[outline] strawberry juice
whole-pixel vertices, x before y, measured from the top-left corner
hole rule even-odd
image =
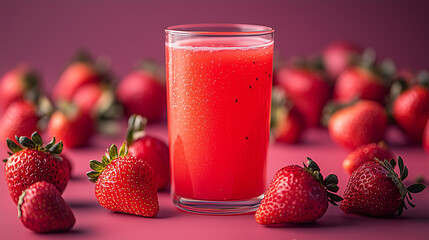
[[[255,36],[247,37],[200,37],[167,43],[166,50],[167,72],[168,122],[172,180],[172,191],[174,196],[193,200],[214,201],[246,200],[259,197],[265,192],[267,147],[269,139],[270,106],[271,100],[273,41]]]

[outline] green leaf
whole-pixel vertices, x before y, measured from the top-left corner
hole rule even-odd
[[[51,141],[45,146],[45,149],[49,149],[54,145],[56,141],[55,137],[53,137]]]
[[[88,178],[93,179],[97,179],[100,173],[101,172],[93,171],[89,171],[91,172],[87,172],[87,174]]]
[[[332,200],[333,201],[337,202],[341,202],[343,199],[343,198],[333,193],[327,192],[328,198]]]
[[[127,143],[130,147],[134,142],[133,134],[134,130],[134,125],[136,118],[136,116],[138,115],[134,114],[130,116],[128,120],[128,126],[126,138]]]
[[[403,170],[400,174],[401,181],[403,181],[407,178],[408,174],[408,169],[405,165],[403,169]]]
[[[338,192],[339,188],[337,185],[338,184],[330,184],[326,186],[326,189],[333,192]]]
[[[127,155],[128,151],[126,142],[124,141],[119,151],[119,155],[120,157],[125,156]]]
[[[326,186],[330,184],[338,184],[339,181],[338,180],[337,176],[333,174],[331,174],[327,176],[324,180],[323,184]]]
[[[404,169],[404,163],[401,157],[399,155],[398,160],[398,164],[401,175],[402,175],[402,173]]]
[[[407,196],[406,199],[409,205],[413,208],[416,206],[412,203],[411,203],[409,198]]]
[[[118,156],[118,150],[116,145],[114,144],[113,143],[109,149],[109,152],[110,160],[113,160],[117,158]]]
[[[396,161],[393,159],[391,159],[390,162],[390,164],[392,167],[394,169],[396,165]]]
[[[323,182],[323,178],[322,174],[318,171],[314,171],[313,174],[313,175],[316,179],[317,180],[320,182]]]
[[[10,150],[14,153],[15,153],[22,150],[23,149],[19,146],[13,141],[9,139],[5,140],[7,141],[7,145]]]
[[[63,148],[63,143],[64,142],[60,141],[59,142],[55,144],[47,150],[51,153],[54,154],[60,154],[62,152]]]
[[[102,164],[106,166],[111,163],[110,159],[107,159],[109,158],[103,155],[102,158]]]
[[[95,171],[100,172],[102,172],[104,169],[105,167],[106,166],[102,164],[102,163],[95,160],[91,160],[90,163],[90,168]]]
[[[319,167],[311,158],[307,157],[308,163],[307,161],[308,167],[308,169],[314,171],[319,171],[320,173],[320,169]]]
[[[5,163],[9,160],[7,159],[6,159],[1,160]]]
[[[22,135],[19,139],[19,144],[24,147],[26,148],[33,149],[37,146],[33,143],[33,141],[27,137],[23,136]]]
[[[407,188],[408,191],[412,193],[418,193],[424,190],[427,187],[423,184],[414,184],[408,187]]]
[[[35,132],[31,135],[31,139],[36,146],[38,146],[38,147],[43,145],[43,141],[41,137],[37,131]]]
[[[19,142],[19,136],[17,135],[15,135],[15,139],[18,144]]]
[[[398,210],[397,215],[397,216],[401,216],[403,212],[404,208],[406,208],[405,204],[406,203],[402,202]]]

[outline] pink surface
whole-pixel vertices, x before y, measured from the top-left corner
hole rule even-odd
[[[168,192],[159,192],[160,212],[156,218],[147,218],[111,212],[99,206],[94,194],[94,185],[86,179],[85,172],[89,171],[89,160],[98,159],[112,142],[121,144],[121,138],[112,139],[107,137],[97,136],[93,141],[91,148],[72,150],[66,150],[74,165],[73,177],[63,195],[75,214],[77,223],[70,233],[36,234],[25,228],[17,217],[16,207],[8,195],[7,188],[4,177],[4,171],[0,171],[0,239],[7,239],[138,239],[281,239],[373,239],[377,238],[390,239],[428,239],[429,233],[429,189],[413,197],[417,208],[406,210],[402,217],[391,219],[377,219],[345,214],[338,208],[330,206],[325,216],[315,223],[303,225],[287,225],[271,227],[262,226],[257,224],[252,214],[235,216],[208,216],[185,213],[176,209],[172,203]],[[287,145],[271,144],[269,149],[268,166],[268,175],[270,179],[277,170],[286,165],[293,164],[300,164],[308,156],[313,158],[320,165],[323,174],[334,173],[338,175],[341,195],[344,189],[348,178],[341,168],[341,162],[348,152],[332,143],[325,129],[315,129],[307,132],[301,145]],[[402,155],[410,171],[410,181],[420,175],[429,178],[427,171],[429,164],[428,155],[418,146],[412,147],[402,145],[400,139],[401,135],[394,129],[390,129],[388,136],[393,140],[389,142],[395,155]],[[162,139],[167,140],[167,130],[164,124],[149,125],[149,133]]]

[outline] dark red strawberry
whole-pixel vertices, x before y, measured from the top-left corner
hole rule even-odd
[[[20,197],[18,204],[18,215],[25,227],[35,232],[40,233],[64,231],[70,230],[75,225],[75,218],[70,208],[61,196],[61,194],[53,184],[43,181],[35,183],[25,190]]]
[[[94,134],[95,130],[94,121],[89,112],[82,111],[80,108],[71,104],[64,107],[60,110],[55,111],[52,115],[48,123],[47,132],[49,136],[56,136],[59,140],[63,141],[64,145],[67,147],[73,148],[83,146],[89,141],[90,137]]]
[[[334,99],[339,102],[343,103],[352,101],[352,100],[357,98],[359,99],[372,100],[382,104],[386,101],[389,91],[389,85],[387,81],[379,74],[372,70],[361,66],[354,66],[346,69],[339,75],[335,84],[334,93]]]
[[[423,134],[423,138],[422,141],[423,147],[429,155],[429,119],[426,124],[425,129]]]
[[[287,100],[282,91],[276,87],[274,87],[273,90],[272,108],[271,127],[271,131],[274,137],[277,142],[288,143],[295,143],[299,141],[305,129],[305,125],[304,120],[300,113],[293,107],[293,103]]]
[[[70,176],[69,168],[62,162],[62,158],[58,155],[62,152],[63,145],[61,141],[57,143],[55,142],[55,138],[45,146],[43,146],[43,140],[37,132],[35,132],[31,135],[31,139],[24,136],[17,138],[19,145],[15,144],[12,140],[8,139],[7,144],[12,154],[6,159],[5,170],[5,174],[10,194],[14,202],[17,203],[22,192],[36,182],[45,181],[54,184],[57,189],[62,193],[66,187]]]
[[[324,179],[317,164],[308,157],[308,166],[304,163],[304,168],[296,165],[288,166],[283,168],[276,173],[255,215],[256,221],[260,224],[298,223],[307,223],[316,221],[324,215],[328,207],[328,202],[335,204],[343,199],[340,197],[328,191],[336,192],[339,190],[337,177],[333,174],[329,175]]]
[[[309,68],[295,67],[286,67],[280,69],[276,74],[279,86],[283,88],[287,95],[291,100],[296,108],[302,115],[307,126],[313,127],[319,125],[323,107],[326,104],[330,97],[330,89],[328,83],[318,71]]]
[[[426,123],[429,118],[429,89],[423,86],[416,85],[411,87],[400,94],[396,99],[393,104],[393,116],[395,120],[398,125],[405,133],[412,142],[418,143],[422,141],[422,136]]]
[[[343,168],[347,173],[351,174],[361,165],[369,161],[371,161],[375,158],[379,159],[383,161],[392,159],[393,157],[387,146],[383,141],[378,143],[373,143],[365,145],[359,147],[349,154],[347,156],[343,162]]]
[[[362,165],[351,175],[344,194],[344,199],[341,203],[340,207],[344,212],[357,214],[374,217],[391,217],[395,215],[401,215],[405,207],[406,209],[405,198],[411,207],[415,206],[410,202],[411,198],[411,193],[417,193],[423,191],[426,185],[421,184],[414,184],[406,188],[402,182],[408,176],[408,169],[403,165],[403,160],[399,156],[398,161],[400,172],[400,176],[394,172],[394,167],[396,163],[393,159],[390,161],[384,160],[383,162],[377,159],[367,162]]]
[[[1,77],[0,82],[0,111],[5,111],[10,105],[12,103],[19,100],[27,100],[34,99],[40,92],[39,82],[39,78],[37,74],[34,70],[29,69],[27,65],[21,65],[11,70]]]
[[[62,100],[71,101],[74,95],[79,88],[87,84],[100,82],[100,77],[93,65],[87,62],[78,61],[73,63],[68,66],[62,74],[57,83],[55,84],[52,95],[54,100]]]
[[[129,146],[128,151],[130,155],[135,157],[139,159],[145,160],[152,168],[154,172],[157,184],[158,184],[158,189],[162,189],[166,187],[170,181],[170,172],[169,153],[169,149],[167,145],[162,141],[157,138],[151,136],[145,135],[146,119],[138,115],[132,115],[129,119],[127,134],[127,145]]]
[[[133,72],[124,77],[119,84],[116,93],[119,100],[123,105],[126,113],[129,116],[133,114],[143,115],[149,121],[159,120],[163,118],[166,108],[166,95],[165,82],[158,76],[144,69],[140,69]]]
[[[334,42],[327,46],[323,51],[322,56],[324,67],[329,77],[334,80],[351,64],[356,57],[357,59],[362,52],[360,48],[351,43],[343,41]]]
[[[87,173],[89,180],[96,183],[95,188],[95,195],[101,206],[115,212],[120,212],[148,217],[153,217],[159,213],[159,207],[157,193],[157,185],[153,171],[149,164],[145,160],[134,157],[127,154],[127,148],[125,142],[120,149],[119,154],[117,148],[114,144],[110,147],[107,155],[102,157],[102,163],[94,160],[90,161],[90,166],[93,171]]]
[[[328,129],[332,140],[338,144],[347,148],[352,149],[371,143],[382,141],[384,137],[388,123],[388,120],[386,112],[382,106],[376,102],[365,100],[361,100],[352,105],[336,111],[329,120]]]
[[[33,132],[39,130],[37,125],[39,120],[36,107],[34,103],[27,101],[21,100],[15,102],[11,104],[3,114],[0,119],[0,141],[4,144],[8,138],[14,140],[16,135],[21,136],[25,136],[29,137]]]

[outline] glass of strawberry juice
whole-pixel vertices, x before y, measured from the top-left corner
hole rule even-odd
[[[269,139],[269,127],[272,81],[273,45],[273,29],[265,26],[237,24],[192,24],[167,27],[166,32],[166,63],[169,143],[172,175],[172,196],[174,204],[180,209],[190,212],[208,214],[237,214],[256,211],[265,191],[267,150]]]

